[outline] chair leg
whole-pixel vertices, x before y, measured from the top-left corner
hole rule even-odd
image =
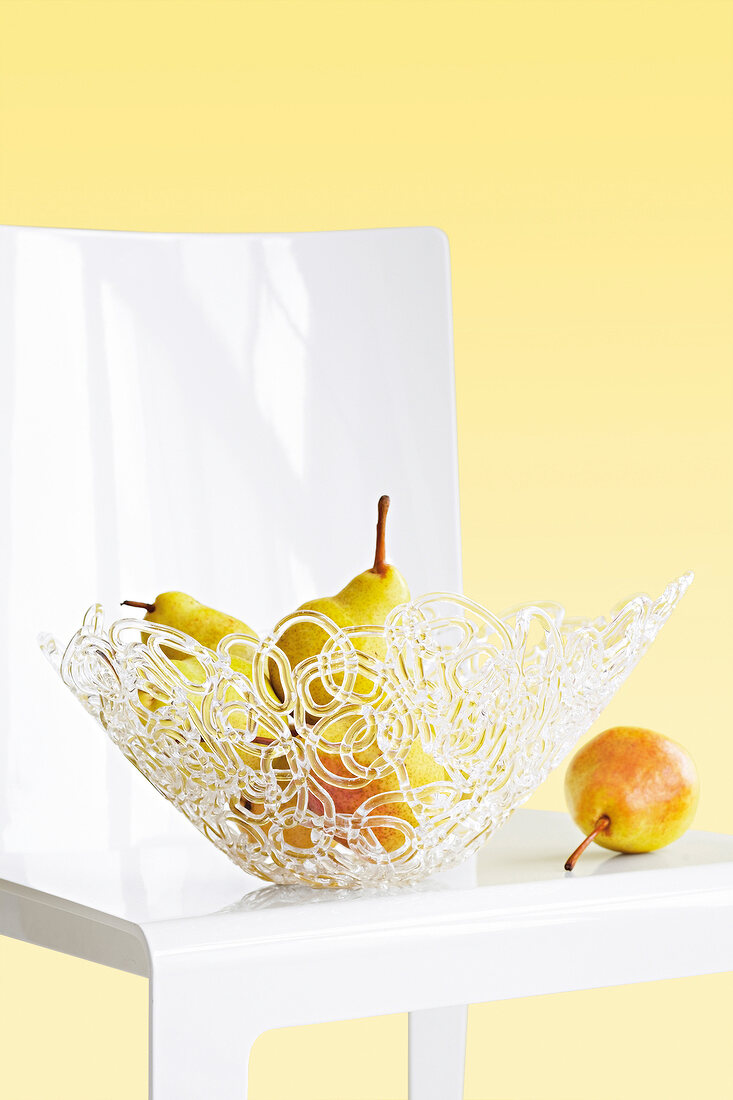
[[[409,1052],[409,1100],[463,1100],[465,1063],[467,1012],[466,1006],[409,1012],[408,1034]]]
[[[216,986],[208,975],[201,974],[192,980],[192,973],[162,966],[158,960],[150,984],[149,1068],[149,1100],[247,1100],[250,1051],[258,1035],[243,1006],[242,1014],[228,1010],[222,1012]]]

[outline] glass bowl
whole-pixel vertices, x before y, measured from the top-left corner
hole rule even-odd
[[[298,612],[286,618],[262,641],[231,634],[213,652],[177,630],[135,618],[119,619],[106,629],[101,605],[92,606],[65,650],[48,634],[41,639],[42,648],[66,684],[143,776],[243,870],[270,882],[341,888],[413,883],[456,864],[475,851],[526,800],[585,733],[646,650],[693,579],[689,572],[670,584],[658,599],[636,595],[606,620],[568,619],[560,606],[550,603],[521,606],[500,617],[462,595],[435,593],[393,609],[383,628],[341,628],[318,612]],[[277,644],[287,627],[306,620],[324,629],[322,652],[292,670]],[[268,685],[275,664],[280,674],[282,702]],[[368,653],[355,648],[368,636]]]

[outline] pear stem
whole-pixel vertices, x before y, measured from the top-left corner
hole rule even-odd
[[[573,870],[578,859],[593,840],[601,833],[607,830],[611,823],[610,818],[604,814],[599,817],[596,822],[594,828],[569,857],[564,865],[564,869],[569,872]]]
[[[147,612],[152,614],[155,610],[155,604],[153,604],[132,600],[125,600],[121,602],[121,606],[128,606],[145,609]]]
[[[390,498],[386,494],[380,497],[378,504],[378,516],[375,558],[371,572],[383,575],[386,571],[387,567],[386,558],[386,518],[390,503]]]

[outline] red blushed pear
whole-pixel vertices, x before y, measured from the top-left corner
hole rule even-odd
[[[565,869],[571,871],[580,855],[592,841],[606,849],[628,853],[648,852],[666,846],[681,836],[691,824],[698,804],[699,780],[695,764],[686,750],[676,742],[656,732],[636,727],[621,726],[609,729],[597,735],[575,754],[566,773],[565,792],[569,813],[587,837],[565,863]]]
[[[383,824],[371,827],[377,841],[386,852],[391,853],[404,846],[406,833],[398,826],[401,820],[414,829],[419,824],[411,808],[402,796],[400,777],[393,766],[385,764],[384,756],[377,742],[376,729],[372,729],[369,742],[344,760],[339,752],[328,752],[319,747],[316,773],[320,784],[330,795],[337,813],[347,815],[356,814],[368,799],[379,795],[381,800],[367,815],[367,826],[371,818],[396,818],[395,827]],[[416,736],[406,754],[401,768],[411,788],[416,791],[428,785],[450,782],[447,771],[425,752]],[[332,744],[347,735],[354,719],[346,717],[333,722],[328,733]],[[316,813],[323,813],[322,801],[312,792],[309,801],[311,809]],[[339,777],[347,782],[343,786],[339,786]],[[369,779],[369,769],[374,773]]]

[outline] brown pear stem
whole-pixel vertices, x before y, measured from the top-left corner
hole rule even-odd
[[[601,815],[596,822],[593,831],[586,837],[565,862],[564,867],[565,871],[572,871],[574,868],[578,859],[593,840],[601,833],[607,830],[611,823],[610,818],[606,815]]]
[[[125,600],[121,602],[121,606],[129,606],[143,609],[152,614],[155,610],[155,604],[153,604],[132,600]]]
[[[387,568],[386,557],[386,520],[390,502],[389,496],[385,495],[380,497],[378,504],[378,516],[376,542],[376,549],[374,563],[371,571],[378,574],[384,574]]]

